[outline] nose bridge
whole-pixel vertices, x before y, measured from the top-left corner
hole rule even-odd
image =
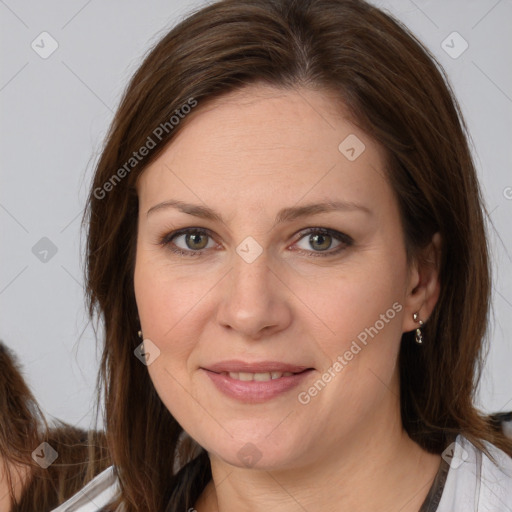
[[[268,256],[268,252],[263,251],[253,259],[252,258],[246,259],[239,254],[239,249],[237,249],[237,254],[233,259],[233,271],[231,272],[232,286],[232,293],[241,293],[241,296],[251,300],[253,293],[263,299],[270,291],[269,286],[272,272],[269,266],[270,262]],[[246,254],[249,255],[252,249]]]
[[[272,272],[269,267],[272,263],[270,260],[270,255],[268,248],[264,248],[265,240],[265,236],[261,235],[259,243],[253,236],[247,236],[234,248],[233,261],[233,269],[231,273],[231,281],[232,293],[237,293],[242,292],[242,296],[250,300],[252,299],[252,294],[258,294],[262,297],[269,292],[268,287]]]
[[[237,248],[233,258],[233,265],[227,281],[227,285],[223,292],[222,301],[219,313],[219,322],[234,329],[247,336],[256,337],[264,329],[279,329],[284,327],[289,320],[289,311],[285,298],[279,289],[279,281],[276,276],[267,252],[253,239],[243,241]]]

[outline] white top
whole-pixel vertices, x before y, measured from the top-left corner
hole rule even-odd
[[[114,473],[114,467],[111,466],[99,474],[93,479],[75,495],[55,509],[51,512],[101,512],[102,508],[114,500],[120,490],[118,480]],[[118,508],[118,512],[122,512],[122,508]]]
[[[443,453],[442,457],[450,465],[439,504],[433,509],[427,508],[428,512],[512,512],[512,458],[498,448],[486,442],[489,452],[496,459],[497,466],[480,450],[462,436],[458,435],[455,441]],[[113,501],[119,491],[119,483],[111,466],[97,476],[86,486],[74,496],[52,512],[101,512],[102,507]],[[119,507],[116,512],[121,512],[123,508]]]
[[[482,451],[478,449],[464,437],[459,435],[456,440],[451,460],[450,465],[441,499],[435,512],[512,512],[512,458],[495,446],[485,442],[491,455],[496,459],[496,466]]]

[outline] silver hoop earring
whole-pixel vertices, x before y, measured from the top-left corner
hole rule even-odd
[[[419,314],[414,312],[413,316],[413,320],[419,324],[419,327],[416,329],[415,338],[416,343],[421,344],[423,343],[423,336],[421,330],[422,325],[423,327],[424,322],[420,319],[419,318]]]

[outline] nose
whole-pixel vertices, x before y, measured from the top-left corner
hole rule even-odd
[[[231,329],[247,339],[256,339],[275,334],[285,329],[291,324],[292,316],[290,297],[291,293],[282,276],[272,268],[272,263],[267,256],[267,252],[263,252],[256,260],[249,263],[235,253],[233,267],[224,281],[224,284],[219,291],[220,302],[217,314],[217,322],[227,329]]]

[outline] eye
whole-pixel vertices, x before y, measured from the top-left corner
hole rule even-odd
[[[303,236],[298,241],[304,244],[301,248],[300,244],[298,252],[305,253],[309,256],[317,257],[318,256],[331,256],[340,252],[353,244],[353,239],[349,236],[343,233],[333,230],[325,228],[311,228],[306,231],[299,233]],[[334,249],[329,251],[336,242]],[[295,245],[299,244],[297,241]]]
[[[215,245],[211,236],[207,230],[198,228],[188,228],[171,233],[165,236],[160,242],[161,245],[168,246],[170,250],[178,254],[186,256],[197,256],[201,254],[203,250],[212,248]]]

